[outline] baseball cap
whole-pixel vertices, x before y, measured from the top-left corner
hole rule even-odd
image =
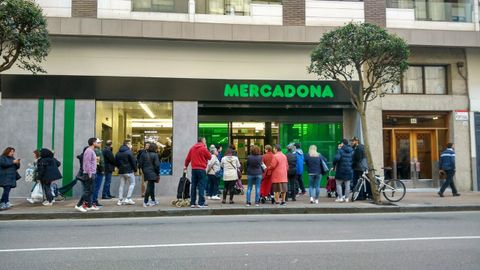
[[[103,143],[101,142],[103,141],[98,138],[96,138],[96,143]]]

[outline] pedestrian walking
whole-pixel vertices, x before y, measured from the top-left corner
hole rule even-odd
[[[289,168],[287,158],[282,152],[281,145],[277,144],[273,150],[274,155],[270,165],[267,170],[271,171],[272,186],[272,190],[274,193],[274,199],[273,203],[279,204],[279,198],[281,197],[280,206],[286,206],[286,196],[288,191],[288,187],[287,185],[288,181],[288,177],[287,173]]]
[[[352,165],[353,167],[353,177],[352,181],[351,188],[355,187],[359,179],[368,168],[367,161],[365,153],[364,145],[360,144],[359,140],[356,136],[351,139],[351,145],[353,149]],[[366,180],[366,192],[364,192],[362,188],[356,200],[365,200],[366,198],[371,196],[371,190],[370,183]]]
[[[235,156],[235,149],[230,147],[225,154],[220,163],[220,164],[223,169],[223,174],[224,186],[222,203],[225,204],[226,202],[227,192],[229,195],[229,204],[234,204],[234,188],[237,180],[239,180],[239,170],[241,173],[241,165],[239,160],[237,156]]]
[[[320,184],[323,174],[327,173],[323,167],[322,162],[327,163],[327,161],[317,150],[317,145],[310,145],[308,154],[305,157],[305,162],[307,166],[307,169],[309,177],[309,187],[310,203],[313,204],[313,203],[317,204],[319,203],[320,189]]]
[[[353,150],[348,143],[349,140],[343,139],[339,146],[333,163],[334,169],[336,173],[336,189],[338,197],[335,201],[338,202],[350,202],[348,197],[350,192],[350,182],[353,177],[352,158],[353,154]],[[342,184],[344,184],[345,188],[345,193],[343,193]]]
[[[115,157],[116,162],[119,172],[120,182],[117,206],[126,205],[134,205],[135,203],[132,199],[133,192],[135,187],[135,173],[137,170],[137,162],[131,150],[132,146],[131,142],[127,139],[120,148]],[[125,200],[124,199],[124,189],[127,184],[129,185]]]
[[[271,197],[272,188],[271,175],[272,171],[266,169],[270,166],[274,156],[272,146],[266,144],[265,149],[265,153],[262,158],[263,165],[264,169],[264,172],[262,177],[262,181],[260,190],[261,200],[262,203],[265,203],[267,199]],[[272,200],[273,204],[274,200]]]
[[[295,151],[295,147],[293,143],[292,143],[287,146],[287,155],[288,169],[287,173],[288,179],[288,194],[286,200],[288,201],[289,197],[292,201],[296,201],[296,197],[298,192],[297,179],[297,164],[296,166],[297,161],[297,157]]]
[[[184,172],[186,173],[189,165],[191,164],[192,169],[191,182],[191,198],[190,207],[193,208],[197,207],[201,208],[209,206],[205,201],[205,189],[207,180],[206,171],[207,166],[208,162],[211,158],[211,155],[207,148],[206,143],[206,139],[202,137],[198,138],[198,139],[196,144],[191,147],[185,160],[184,165]],[[197,203],[197,191],[198,193],[198,206]]]
[[[111,140],[107,140],[105,146],[103,150],[103,154],[105,165],[104,170],[105,168],[105,176],[104,174],[105,179],[102,192],[102,199],[111,199],[115,197],[111,194],[111,190],[110,190],[112,175],[115,168],[116,161],[113,153],[112,142]]]
[[[0,210],[6,210],[12,207],[12,206],[9,200],[9,194],[11,190],[16,187],[16,182],[21,178],[17,171],[20,167],[21,159],[15,159],[15,149],[12,147],[7,147],[3,152],[0,158],[0,185],[3,189],[3,193],[0,202]]]
[[[440,157],[439,168],[441,173],[446,175],[446,179],[439,191],[438,194],[440,197],[444,197],[444,193],[446,188],[450,186],[453,196],[460,196],[456,188],[453,177],[454,177],[456,168],[455,159],[455,152],[453,143],[448,143],[445,150],[441,153]]]
[[[303,180],[304,165],[305,161],[305,157],[302,149],[301,148],[301,144],[298,142],[294,144],[295,148],[295,152],[297,161],[296,163],[297,175],[297,184],[300,189],[301,195],[302,195],[306,194],[306,190],[305,187]]]
[[[211,159],[208,162],[206,171],[207,173],[208,178],[207,193],[207,198],[209,199],[216,200],[220,200],[220,197],[218,195],[219,190],[218,189],[221,176],[220,174],[221,172],[220,162],[217,157],[218,156],[218,152],[215,147],[210,150],[211,155]]]
[[[82,180],[83,186],[84,191],[82,196],[74,208],[81,212],[86,212],[89,210],[97,211],[99,208],[92,204],[92,195],[93,195],[95,176],[96,178],[97,160],[96,155],[94,150],[99,140],[96,138],[90,138],[88,141],[88,147],[84,150],[82,162],[83,172]]]
[[[149,145],[149,149],[140,156],[140,160],[138,161],[139,167],[142,171],[144,176],[144,180],[147,184],[146,185],[146,190],[144,195],[144,199],[143,206],[145,207],[158,205],[158,203],[155,199],[155,184],[160,181],[160,160],[157,151],[157,145],[153,143]]]
[[[37,163],[40,158],[40,151],[36,150],[33,151],[33,156],[34,160],[30,165],[29,163],[29,167],[26,171],[25,176],[25,180],[28,182],[33,182],[33,185],[31,190],[30,195],[26,200],[32,204],[36,202],[40,202],[42,201],[38,199],[40,198],[36,198],[33,196],[33,191],[35,190],[37,185],[39,185],[37,178],[38,172],[37,167]],[[43,198],[43,193],[42,196]]]
[[[255,146],[251,146],[250,154],[247,158],[247,164],[246,162],[247,170],[247,174],[248,184],[246,198],[246,205],[251,207],[251,193],[254,184],[255,186],[255,206],[259,206],[260,200],[260,188],[262,177],[263,172],[262,163],[262,158],[261,151],[259,147],[254,145]]]
[[[94,184],[94,192],[92,198],[93,204],[97,206],[98,207],[102,207],[103,205],[99,203],[98,198],[101,186],[103,181],[105,170],[105,161],[101,147],[102,147],[102,140],[98,140],[94,151],[95,151],[96,156],[97,160],[97,165],[96,176]]]
[[[62,178],[62,176],[58,168],[59,168],[61,164],[58,160],[54,158],[53,152],[48,149],[44,148],[40,150],[40,158],[37,163],[37,180],[39,180],[42,186],[46,199],[43,203],[44,206],[53,206],[53,200],[55,196],[52,191],[51,183]]]

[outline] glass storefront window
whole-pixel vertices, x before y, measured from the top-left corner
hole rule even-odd
[[[227,15],[246,16],[250,16],[251,4],[274,4],[278,5],[281,4],[281,0],[262,0],[258,1],[254,0],[196,0],[195,11],[198,14],[210,14]]]
[[[416,20],[429,21],[471,22],[472,22],[472,15],[473,7],[472,0],[401,0],[387,0],[387,8],[414,9]]]
[[[172,106],[172,102],[126,102],[104,101],[96,101],[96,135],[104,141],[108,140],[112,140],[114,153],[116,153],[125,140],[130,140],[133,146],[132,151],[136,154],[143,148],[146,142],[157,144],[159,157],[161,162],[161,174],[167,175],[172,173],[172,167],[173,123],[172,119],[173,113]]]
[[[223,152],[228,148],[229,142],[229,130],[228,123],[199,123],[198,132],[198,136],[206,138],[207,145],[209,146],[213,144],[218,147],[220,145],[222,146]]]

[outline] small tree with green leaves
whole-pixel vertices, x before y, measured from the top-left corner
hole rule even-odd
[[[369,168],[374,168],[368,134],[367,121],[367,108],[369,103],[378,97],[384,96],[390,89],[400,83],[401,76],[408,68],[407,60],[409,56],[408,44],[402,39],[373,24],[365,23],[350,23],[342,27],[324,34],[311,54],[311,64],[308,68],[309,72],[317,74],[320,79],[333,79],[340,83],[344,91],[349,94],[352,104],[360,115],[366,155]],[[376,181],[371,181],[374,203],[381,203]],[[369,171],[370,179],[374,179],[374,171]],[[359,88],[357,83],[352,82],[359,81]]]
[[[0,0],[0,73],[11,68],[16,63],[19,68],[32,72],[34,74],[47,72],[39,65],[47,57],[50,47],[50,42],[48,34],[46,20],[42,13],[42,9],[33,1],[27,0]]]

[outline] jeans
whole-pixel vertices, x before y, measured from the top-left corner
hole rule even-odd
[[[51,187],[51,183],[42,183],[42,187],[46,198],[49,203],[51,203],[53,200],[53,192]]]
[[[297,179],[298,185],[302,193],[305,193],[306,192],[304,184],[302,175],[297,174]]]
[[[297,176],[296,174],[294,175],[288,175],[288,196],[286,196],[292,199],[292,200],[296,200],[296,196],[298,192],[297,180]]]
[[[99,202],[98,201],[98,198],[99,194],[103,179],[103,173],[97,173],[96,176],[94,184],[94,192],[92,197],[92,201],[95,203]]]
[[[192,169],[191,190],[191,200],[190,204],[193,205],[197,204],[196,203],[197,191],[198,188],[198,204],[200,205],[204,205],[205,203],[205,188],[207,180],[206,174],[205,170],[197,169]]]
[[[248,186],[247,190],[246,199],[247,203],[251,203],[251,198],[252,186],[255,185],[255,203],[259,203],[260,199],[260,186],[262,178],[262,175],[249,175],[247,176],[248,180]]]
[[[207,195],[208,196],[212,197],[213,196],[217,196],[218,194],[218,188],[220,179],[217,176],[209,174],[208,176]]]
[[[3,189],[3,193],[1,198],[0,203],[8,203],[9,201],[9,194],[12,187],[10,186],[4,186]]]
[[[455,170],[447,170],[445,171],[446,175],[446,179],[441,188],[439,192],[443,194],[446,188],[449,186],[451,187],[452,194],[456,194],[458,193],[455,185],[454,182],[453,178],[455,174]]]
[[[105,179],[102,192],[102,197],[104,198],[111,197],[110,188],[112,176],[112,172],[109,172],[105,173]]]
[[[126,198],[129,199],[131,199],[134,189],[135,185],[135,177],[134,173],[129,173],[127,174],[120,174],[120,178],[119,195],[119,200],[123,200],[124,188],[124,187],[128,181],[129,182],[129,186]]]
[[[144,196],[144,203],[148,203],[150,197],[151,201],[155,202],[155,181],[146,181],[147,183],[146,190]]]
[[[350,190],[350,180],[336,180],[336,191],[339,198],[342,198],[344,195],[345,197],[349,196]],[[344,181],[345,189],[345,194],[343,194],[343,191],[342,184]]]
[[[223,201],[226,201],[227,193],[231,194],[230,195],[229,199],[231,200],[229,201],[233,201],[234,195],[234,189],[236,182],[235,180],[231,181],[224,181],[223,199]]]
[[[77,206],[81,206],[85,201],[87,203],[87,207],[91,207],[92,205],[92,198],[94,186],[94,180],[96,177],[96,176],[94,173],[90,179],[87,174],[84,177],[85,180],[81,183],[83,183],[83,187],[84,189],[83,194],[79,201],[78,200]]]
[[[309,191],[310,197],[316,199],[314,200],[318,200],[320,195],[320,183],[322,176],[321,174],[316,174],[314,175],[309,175]]]

